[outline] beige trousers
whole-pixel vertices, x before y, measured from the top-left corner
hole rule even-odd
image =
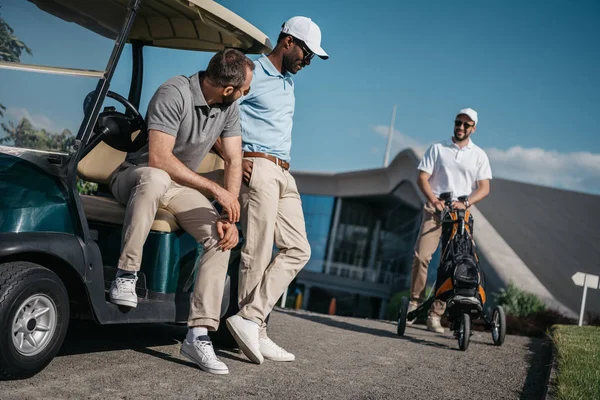
[[[414,257],[412,265],[411,284],[411,301],[419,303],[424,301],[428,268],[431,259],[439,244],[442,230],[439,216],[435,213],[435,209],[430,203],[424,205],[422,222],[414,250]],[[429,311],[429,316],[434,316],[441,317],[445,310],[445,302],[437,300],[435,300]]]
[[[174,214],[179,225],[187,232],[193,236],[204,249],[197,274],[193,293],[190,299],[190,312],[188,322],[188,326],[206,326],[212,330],[216,330],[219,324],[221,305],[230,252],[217,249],[219,238],[215,225],[219,215],[207,198],[196,190],[183,186],[171,181],[169,174],[160,169],[149,167],[130,166],[118,172],[111,182],[110,188],[117,200],[126,206],[126,210],[123,230],[121,254],[117,268],[129,271],[139,271],[141,264],[143,246],[149,233],[159,207],[163,208]]]
[[[310,258],[310,246],[307,239],[305,224],[301,201],[295,181],[290,173],[269,160],[261,158],[246,158],[254,163],[249,185],[242,185],[240,200],[242,211],[241,222],[245,241],[242,249],[239,279],[238,297],[240,308],[239,315],[255,322],[264,327],[265,319],[288,286]],[[274,242],[279,251],[272,260]]]

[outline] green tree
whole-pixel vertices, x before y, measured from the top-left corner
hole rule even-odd
[[[71,152],[75,139],[70,131],[66,129],[59,134],[49,132],[44,129],[36,130],[27,118],[22,118],[19,123],[15,126],[13,122],[9,120],[8,124],[4,123],[0,124],[7,136],[0,138],[0,144],[11,144],[16,147],[27,148],[41,150],[63,152]]]
[[[32,55],[31,49],[15,35],[13,28],[0,16],[0,60],[5,61],[19,63],[22,53],[25,52],[30,55]]]
[[[5,61],[19,63],[23,51],[30,55],[33,55],[31,49],[15,35],[13,28],[0,16],[0,61]],[[4,117],[4,111],[6,111],[6,107],[0,103],[0,118]]]

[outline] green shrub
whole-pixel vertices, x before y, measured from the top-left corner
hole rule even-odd
[[[78,178],[77,183],[77,189],[80,194],[88,195],[92,194],[97,191],[98,187],[97,183],[88,182]]]
[[[502,289],[494,295],[497,304],[503,306],[504,309],[507,316],[523,317],[546,310],[546,306],[538,297],[531,293],[523,291],[511,282],[510,282],[506,289]]]

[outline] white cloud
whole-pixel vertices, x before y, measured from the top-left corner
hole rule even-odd
[[[494,175],[500,177],[537,184],[579,191],[591,192],[600,194],[600,154],[584,152],[561,153],[554,151],[550,151],[539,148],[523,148],[518,145],[505,150],[491,148],[485,149],[490,161]]]
[[[23,108],[10,108],[10,107],[6,110],[6,114],[11,117],[18,122],[23,118],[27,118],[31,123],[34,128],[40,129],[44,129],[47,131],[55,133],[61,131],[52,120],[45,116],[41,115],[31,115],[27,109]]]
[[[537,148],[523,148],[519,146],[514,146],[508,149],[488,148],[484,149],[488,155],[494,176],[518,181],[585,192],[600,194],[600,154],[588,152],[579,152],[563,153]],[[430,144],[421,142],[396,130],[395,129],[390,154],[392,158],[400,151],[408,147],[413,148],[420,158]],[[387,126],[379,125],[372,128],[374,132],[387,138],[389,130]]]
[[[411,148],[421,157],[424,153],[427,147],[427,145],[420,142],[404,134],[397,130],[394,130],[392,138],[390,153],[390,158],[391,158],[400,151],[407,148]],[[387,139],[389,132],[389,126],[381,125],[377,125],[373,127],[373,131]]]

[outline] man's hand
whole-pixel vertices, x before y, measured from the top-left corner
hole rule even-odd
[[[224,210],[228,217],[229,222],[235,223],[239,221],[240,215],[240,206],[238,200],[235,196],[225,189],[218,185],[214,185],[216,186],[216,190],[214,190],[213,195],[216,201],[223,206]]]
[[[244,183],[248,186],[249,186],[252,173],[253,169],[253,163],[250,161],[245,159],[242,161],[243,179]]]
[[[443,212],[443,211],[445,207],[444,202],[438,199],[433,203],[433,205],[437,211],[441,212],[439,213]]]
[[[218,220],[216,224],[217,229],[219,236],[221,239],[218,244],[219,248],[224,251],[230,250],[234,248],[238,243],[239,239],[239,235],[237,227],[235,224],[224,220]]]
[[[465,210],[466,209],[466,205],[463,202],[455,201],[452,203],[452,207],[455,209],[461,210]]]

